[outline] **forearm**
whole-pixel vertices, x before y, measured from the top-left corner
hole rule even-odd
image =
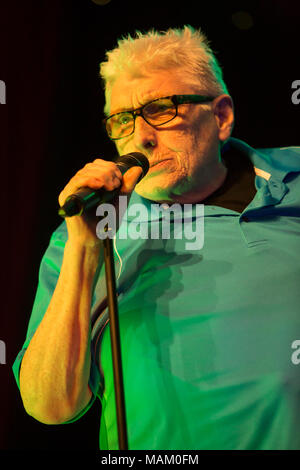
[[[85,248],[79,244],[67,242],[65,249],[61,272],[52,299],[41,323],[35,333],[23,358],[20,373],[20,386],[21,394],[26,411],[40,421],[47,423],[56,423],[68,420],[77,414],[88,402],[91,396],[88,386],[91,359],[90,348],[90,315],[93,283],[99,262],[101,263],[102,253],[99,246]]]

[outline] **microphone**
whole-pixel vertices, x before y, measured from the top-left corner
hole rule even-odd
[[[103,188],[96,190],[85,187],[78,190],[78,191],[67,198],[63,206],[59,208],[58,213],[62,218],[71,217],[76,215],[80,215],[85,211],[94,207],[101,203],[107,202],[113,199],[120,191],[120,187],[112,191],[108,191]],[[143,171],[137,183],[145,176],[149,169],[149,161],[141,152],[132,152],[122,156],[118,156],[115,162],[123,175],[129,169],[136,166],[141,167]]]

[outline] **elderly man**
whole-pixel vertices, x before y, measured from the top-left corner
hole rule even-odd
[[[243,142],[231,137],[234,120],[233,103],[222,78],[221,70],[203,34],[187,26],[179,30],[169,30],[164,33],[151,32],[122,39],[101,65],[101,75],[105,82],[106,104],[106,129],[121,155],[134,151],[143,153],[149,160],[150,170],[139,183],[140,168],[132,168],[122,176],[116,164],[99,158],[88,164],[71,179],[59,196],[60,205],[80,187],[105,188],[108,192],[117,188],[131,200],[115,240],[118,268],[118,296],[129,449],[299,449],[300,389],[299,370],[292,360],[293,342],[300,337],[299,290],[300,148],[255,150]],[[102,404],[100,449],[117,449],[118,445],[111,349],[105,297],[102,243],[96,232],[98,219],[92,212],[66,219],[53,235],[41,265],[39,284],[24,346],[15,362],[14,369],[26,411],[42,423],[63,423],[78,419],[99,396]],[[160,225],[164,216],[155,218],[150,210],[154,203],[192,205],[190,215],[182,222],[194,227],[200,216],[204,225],[204,242],[198,250],[187,250],[185,237],[175,237],[177,222],[170,218],[171,237],[150,237],[131,239],[122,232],[124,223],[136,223],[129,210],[133,204],[144,206],[149,216],[139,223]],[[203,203],[204,216],[195,211]]]

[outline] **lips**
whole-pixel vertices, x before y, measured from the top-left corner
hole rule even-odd
[[[171,159],[163,159],[159,160],[155,162],[150,162],[150,168],[151,168],[161,163],[163,163],[170,160]]]

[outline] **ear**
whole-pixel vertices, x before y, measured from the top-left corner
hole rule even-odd
[[[213,110],[217,125],[219,129],[219,139],[222,143],[229,138],[231,134],[233,128],[234,122],[234,115],[233,102],[231,97],[227,93],[219,96],[214,100],[213,105]]]

